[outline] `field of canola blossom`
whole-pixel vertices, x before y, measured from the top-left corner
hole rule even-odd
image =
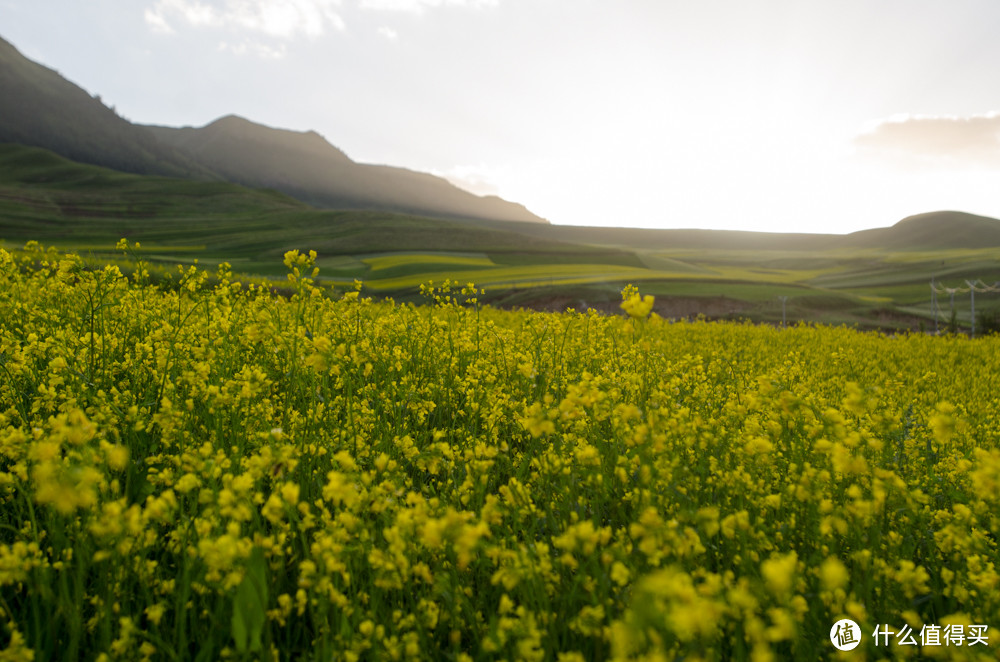
[[[137,261],[132,277],[31,245],[0,260],[0,660],[287,660],[715,660],[927,658],[996,659],[1000,646],[1000,382],[1000,339],[865,334],[842,328],[774,328],[728,323],[668,323],[648,314],[651,300],[626,287],[621,317],[498,311],[476,305],[475,289],[425,288],[428,306],[393,305],[316,287],[312,255],[288,253],[290,298],[236,283],[225,264],[214,275],[188,267],[170,287],[147,285],[139,251],[120,243]],[[934,646],[878,644],[870,635],[877,626],[918,631],[928,623],[960,633],[985,624],[987,641]],[[861,624],[863,643],[848,654],[832,647],[830,629],[842,617]]]

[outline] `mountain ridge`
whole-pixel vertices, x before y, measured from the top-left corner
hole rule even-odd
[[[641,249],[693,248],[726,246],[764,250],[812,250],[835,245],[849,250],[870,246],[903,250],[1000,246],[1000,220],[959,211],[936,211],[907,217],[888,227],[870,229],[844,235],[774,233],[694,229],[650,230],[634,228],[594,228],[552,225],[519,204],[493,196],[477,196],[431,174],[390,166],[357,163],[316,131],[297,131],[268,127],[237,115],[225,115],[202,127],[169,127],[133,124],[57,72],[23,56],[13,45],[0,39],[0,141],[44,148],[75,161],[108,167],[122,172],[231,182],[251,187],[273,189],[320,208],[384,211],[455,220],[524,225],[523,234],[552,240],[572,233],[575,242],[583,238],[594,244]]]
[[[876,241],[884,248],[909,250],[922,249],[950,249],[1000,246],[1000,219],[953,210],[941,210],[908,216],[889,227],[863,230],[850,234],[848,244]]]
[[[360,210],[373,208],[404,213],[452,218],[473,218],[504,221],[545,222],[522,206],[493,196],[481,197],[460,189],[444,179],[430,174],[392,166],[357,163],[315,131],[299,132],[262,125],[236,115],[228,115],[199,128],[146,127],[163,143],[176,149],[231,181],[247,186],[275,188],[317,207]]]
[[[211,179],[212,175],[166,146],[161,146],[151,134],[127,121],[82,88],[64,78],[56,71],[26,58],[10,43],[0,38],[0,118],[0,142],[12,142],[45,148],[73,160],[111,168],[125,172]],[[53,131],[52,126],[60,126],[60,131]]]
[[[939,249],[1000,247],[1000,219],[958,211],[942,210],[907,217],[890,226],[857,231],[845,234],[772,232],[747,230],[720,230],[689,228],[654,229],[646,228],[519,224],[519,233],[541,238],[561,240],[571,235],[575,241],[631,250],[698,250],[711,249],[781,251],[865,250],[870,249],[912,251]]]
[[[460,189],[441,177],[400,168],[356,163],[315,131],[299,132],[268,127],[231,114],[199,128],[156,127],[129,122],[84,89],[61,76],[58,72],[23,56],[11,43],[0,39],[0,141],[48,149],[71,160],[111,168],[122,172],[211,180],[225,180],[247,186],[275,189],[320,208],[389,211],[452,219],[549,223],[518,204],[492,196],[481,197]]]

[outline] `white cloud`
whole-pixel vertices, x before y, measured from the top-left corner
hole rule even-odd
[[[361,0],[360,7],[364,9],[369,9],[385,11],[396,11],[420,14],[428,8],[432,9],[444,6],[468,7],[476,9],[498,6],[500,0]]]
[[[302,35],[312,37],[322,36],[329,28],[343,30],[345,25],[337,10],[341,0],[216,0],[208,3],[197,0],[156,0],[155,4],[145,11],[145,20],[152,30],[165,33],[174,32],[174,22],[184,23],[195,28],[217,28],[238,31],[248,31],[282,39],[291,39]]]
[[[152,7],[146,9],[144,15],[146,22],[157,31],[166,32],[174,32],[174,27],[170,24],[169,17],[177,18],[195,27],[203,27],[221,24],[221,19],[218,13],[212,6],[204,4],[196,0],[158,0]]]
[[[391,41],[396,41],[398,38],[398,32],[392,28],[385,26],[381,26],[383,27],[378,28],[378,34],[382,36]]]
[[[1000,112],[995,111],[979,115],[961,116],[897,115],[875,122],[855,138],[855,143],[865,154],[910,167],[977,168],[1000,168]]]
[[[264,59],[281,59],[286,55],[287,51],[285,44],[279,44],[276,48],[265,44],[248,40],[238,44],[234,44],[224,41],[219,43],[218,50],[224,52],[229,52],[239,56],[251,54]]]
[[[144,17],[146,22],[154,32],[165,34],[170,34],[174,33],[174,30],[167,21],[161,12],[156,11],[153,9],[148,8],[145,10]]]

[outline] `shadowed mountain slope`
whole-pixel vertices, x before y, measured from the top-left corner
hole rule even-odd
[[[68,81],[55,71],[25,58],[13,45],[0,38],[0,141],[43,147],[75,161],[93,164],[133,173],[208,178],[210,173],[171,148],[162,144],[146,129],[133,125],[78,86]]]
[[[528,224],[490,224],[407,215],[383,211],[319,210],[278,191],[248,188],[225,181],[196,181],[180,178],[136,175],[72,161],[40,148],[0,143],[0,241],[20,245],[29,240],[75,245],[112,247],[120,237],[128,237],[152,244],[199,247],[222,260],[261,258],[261,264],[283,269],[280,258],[287,249],[316,249],[326,256],[391,251],[454,251],[543,252],[579,256],[585,260],[630,257],[622,252],[527,237],[507,229]]]
[[[227,116],[201,128],[148,127],[161,142],[176,148],[231,181],[249,186],[275,188],[318,207],[344,209],[376,209],[440,217],[546,223],[522,206],[496,197],[480,197],[462,190],[440,177],[396,167],[358,164],[315,132],[298,132],[267,127],[236,116]]]
[[[442,178],[401,168],[358,164],[314,132],[301,133],[267,127],[230,115],[202,128],[147,127],[130,123],[83,89],[62,77],[59,73],[25,58],[14,46],[0,38],[0,141],[45,148],[69,159],[131,173],[164,175],[196,179],[224,179],[247,186],[276,189],[313,205],[327,208],[400,212],[438,218],[548,223],[522,206],[493,196],[482,197],[466,192]]]

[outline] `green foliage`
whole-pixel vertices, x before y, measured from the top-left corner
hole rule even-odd
[[[960,329],[957,316],[957,312],[952,308],[947,323],[946,329],[948,334],[954,335],[958,333]]]
[[[1000,310],[982,310],[977,313],[976,330],[976,335],[993,335],[1000,334]]]
[[[262,650],[262,637],[266,620],[266,612],[268,605],[267,566],[263,550],[255,546],[247,563],[246,573],[234,596],[231,631],[238,653],[258,652]]]

